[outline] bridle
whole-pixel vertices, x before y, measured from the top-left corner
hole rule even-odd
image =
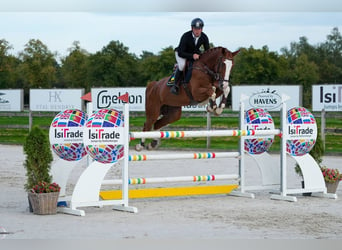
[[[217,60],[215,64],[216,65],[216,69],[215,70],[211,70],[205,63],[199,61],[202,65],[202,67],[194,67],[193,65],[193,69],[199,70],[199,71],[203,72],[208,75],[211,76],[212,80],[212,82],[211,80],[212,86],[214,82],[218,81],[219,88],[222,90],[223,87],[225,82],[229,83],[229,79],[226,80],[220,73],[222,71],[222,67],[225,66],[223,60],[224,56],[222,54]]]

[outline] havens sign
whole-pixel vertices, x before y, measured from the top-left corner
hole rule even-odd
[[[270,111],[279,111],[281,107],[282,95],[285,94],[291,98],[286,102],[288,107],[300,106],[302,102],[302,87],[295,85],[255,85],[243,85],[241,86],[232,86],[232,107],[233,111],[238,111],[240,106],[240,96],[243,94],[249,97],[248,101],[245,102],[245,109],[247,110],[251,108],[261,108]]]

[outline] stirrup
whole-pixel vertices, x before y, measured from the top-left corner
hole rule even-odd
[[[172,94],[177,95],[178,95],[179,89],[179,88],[175,83],[171,88],[171,90],[170,90]]]

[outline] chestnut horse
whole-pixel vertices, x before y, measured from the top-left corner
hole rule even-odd
[[[239,51],[232,52],[225,48],[221,47],[216,47],[208,50],[203,53],[198,60],[193,63],[192,76],[188,84],[182,86],[179,90],[179,94],[175,95],[170,92],[170,88],[167,84],[169,77],[166,77],[158,81],[150,82],[146,89],[145,104],[146,116],[146,120],[144,124],[143,131],[157,130],[180,119],[182,111],[182,106],[209,103],[207,107],[207,112],[213,112],[217,115],[221,114],[225,106],[230,89],[229,84],[229,78],[233,63],[233,58]],[[158,148],[159,140],[154,140],[145,148],[150,149]],[[145,141],[143,138],[140,144],[136,145],[136,150],[139,151],[145,147]],[[223,94],[223,98],[217,108],[216,99]]]

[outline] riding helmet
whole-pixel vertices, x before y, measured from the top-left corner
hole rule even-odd
[[[204,24],[203,20],[199,18],[196,18],[192,20],[191,25],[192,28],[197,28],[197,29],[201,28],[202,29],[204,25]]]

